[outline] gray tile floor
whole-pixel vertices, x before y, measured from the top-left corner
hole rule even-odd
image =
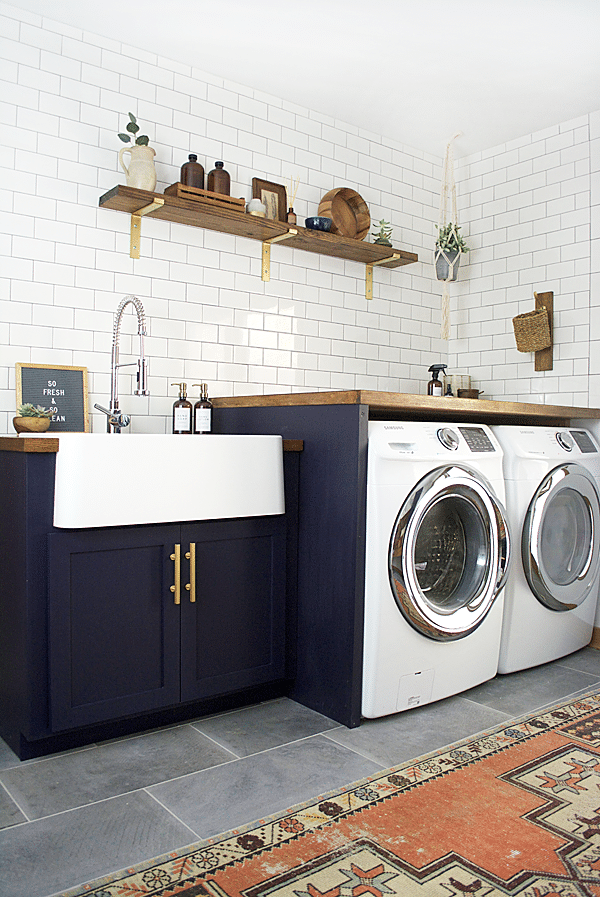
[[[0,894],[4,897],[45,897],[268,815],[349,783],[600,684],[600,651],[587,648],[549,665],[497,678],[450,699],[389,717],[365,722],[352,731],[285,698],[136,736],[98,744],[41,759],[22,762],[0,740]]]

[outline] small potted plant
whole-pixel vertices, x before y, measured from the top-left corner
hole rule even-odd
[[[53,411],[38,405],[36,406],[30,403],[24,403],[17,410],[17,416],[13,418],[13,425],[17,433],[26,432],[44,432],[49,428]]]
[[[383,219],[378,222],[379,230],[372,233],[374,243],[382,245],[391,246],[391,237],[394,229],[391,227],[390,223]]]
[[[435,248],[435,266],[437,279],[441,281],[455,281],[457,277],[460,255],[469,251],[464,239],[460,232],[460,227],[452,222],[448,222],[447,224],[436,228],[438,232]]]
[[[155,150],[149,146],[149,137],[145,135],[136,136],[140,129],[134,114],[129,112],[129,121],[125,128],[128,133],[118,133],[119,139],[125,143],[133,142],[132,147],[123,147],[119,153],[119,162],[126,174],[127,186],[150,191],[154,191],[157,179],[154,163]],[[129,168],[124,164],[123,153],[130,153],[130,161]]]

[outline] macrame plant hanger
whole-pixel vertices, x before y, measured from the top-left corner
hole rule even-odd
[[[454,140],[461,136],[462,132],[456,132],[447,143],[443,164],[438,223],[438,232],[448,224],[448,206],[451,205],[451,214],[450,221],[454,231],[458,226],[458,220],[456,194],[456,188],[454,176],[454,163],[453,144]],[[443,249],[436,249],[436,256],[441,255],[448,264],[448,279],[443,281],[442,296],[442,310],[441,339],[449,340],[450,328],[450,300],[447,282],[454,279],[454,268],[459,266],[460,253],[452,260]]]

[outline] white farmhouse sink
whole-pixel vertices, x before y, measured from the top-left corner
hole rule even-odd
[[[157,434],[112,434],[60,433],[56,459],[54,525],[60,528],[84,528],[280,514],[284,512],[282,440],[280,436],[227,435],[181,436]]]

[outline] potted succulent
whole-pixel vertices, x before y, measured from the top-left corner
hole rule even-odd
[[[137,136],[140,128],[133,113],[129,112],[129,121],[126,127],[127,133],[118,133],[119,139],[125,143],[133,142],[131,147],[123,147],[119,153],[119,162],[126,174],[127,186],[150,191],[154,191],[157,179],[154,163],[155,150],[149,146],[149,138],[146,134]],[[124,164],[123,153],[130,153],[130,161],[129,168]]]
[[[391,227],[390,223],[383,219],[378,222],[379,230],[372,233],[374,243],[382,245],[391,246],[391,237],[394,229]]]
[[[43,432],[49,429],[51,418],[53,413],[51,409],[46,409],[39,405],[35,406],[30,403],[24,403],[17,410],[17,416],[13,418],[13,425],[17,433],[26,432]]]
[[[438,234],[435,246],[435,266],[437,279],[441,281],[455,281],[457,277],[460,255],[469,251],[463,237],[460,233],[460,227],[452,222],[448,222],[445,226],[436,226]]]

